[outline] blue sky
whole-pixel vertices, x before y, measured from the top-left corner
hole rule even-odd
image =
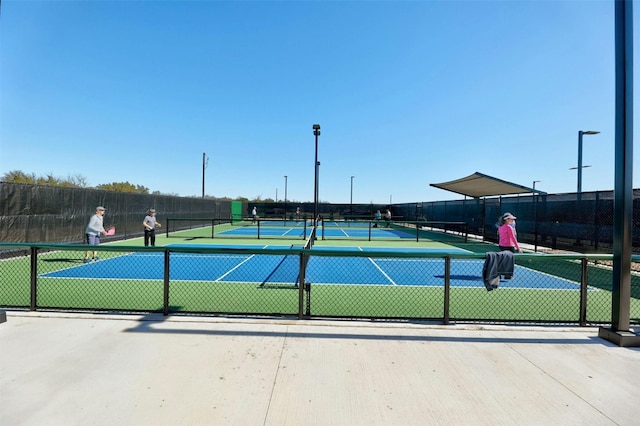
[[[349,203],[353,181],[353,203],[393,203],[458,199],[462,196],[428,186],[479,172],[527,186],[554,193],[576,192],[578,130],[599,130],[601,134],[583,137],[584,191],[614,189],[614,1],[55,1],[3,1],[0,20],[0,175],[12,170],[61,177],[82,175],[90,186],[125,181],[164,193],[201,196],[203,153],[208,154],[204,192],[214,197],[283,198],[286,179],[288,200],[313,201],[315,143],[311,125],[319,122],[320,201]],[[634,149],[634,187],[638,187],[638,148]]]

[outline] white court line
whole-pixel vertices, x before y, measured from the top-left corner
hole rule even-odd
[[[254,253],[247,258],[221,276],[214,280],[214,282],[218,282],[245,263],[255,256]]]
[[[289,228],[287,231],[282,234],[281,235],[281,236],[285,236],[291,232],[296,230],[296,228]]]
[[[375,261],[370,257],[368,257],[368,260],[373,264],[375,268],[377,268],[382,275],[393,285],[396,286],[398,285],[389,275],[385,273]],[[361,251],[363,251],[361,247],[359,247],[357,248]]]

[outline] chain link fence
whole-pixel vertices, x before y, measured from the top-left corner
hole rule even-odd
[[[467,232],[489,242],[497,242],[497,219],[506,211],[517,216],[517,231],[519,241],[544,249],[559,251],[611,253],[613,244],[614,191],[596,191],[579,193],[508,196],[458,200],[388,204],[339,204],[319,203],[318,210],[322,219],[331,221],[356,220],[365,221],[374,219],[375,212],[390,209],[394,222],[407,221],[422,221],[452,223],[464,222]],[[250,211],[255,205],[260,216],[269,218],[294,217],[296,208],[300,208],[301,216],[311,219],[314,209],[313,203],[248,203],[246,215],[250,217]],[[632,235],[633,253],[640,253],[640,189],[634,189],[633,194]]]
[[[532,195],[396,204],[339,204],[319,203],[318,212],[324,221],[372,221],[376,211],[391,210],[393,222],[411,221],[422,222],[464,223],[465,232],[488,242],[497,242],[497,219],[503,213],[508,211],[517,216],[518,240],[538,248],[559,251],[611,253],[613,242],[613,190],[581,193]],[[118,235],[104,239],[108,241],[142,236],[143,231],[141,222],[149,208],[156,208],[160,222],[166,218],[192,219],[197,218],[216,219],[221,223],[232,218],[231,201],[147,194],[124,193],[86,189],[0,183],[0,240],[6,242],[33,242],[70,243],[83,242],[86,224],[98,205],[106,206],[105,225],[116,227]],[[241,203],[246,222],[251,222],[251,211],[255,206],[261,219],[311,220],[314,209],[313,203],[299,203],[284,200],[274,203]],[[634,253],[640,253],[640,188],[633,191],[632,248]]]
[[[186,247],[93,246],[58,244],[0,244],[4,259],[0,262],[0,307],[13,309],[128,312],[161,312],[165,314],[260,315],[306,318],[357,318],[387,320],[423,320],[472,322],[572,324],[606,324],[611,322],[612,255],[516,255],[514,274],[511,280],[504,276],[495,290],[486,291],[483,274],[485,254],[444,254],[404,251],[365,251],[291,248],[285,249]],[[631,321],[640,324],[640,274],[631,275]],[[98,250],[99,260],[84,263],[86,249]],[[640,266],[640,257],[633,256],[634,267]]]
[[[79,188],[18,184],[0,183],[0,241],[13,242],[79,243],[85,240],[84,232],[90,217],[94,214],[97,206],[103,206],[107,209],[104,218],[105,228],[115,225],[117,236],[102,238],[105,242],[123,239],[127,239],[143,235],[143,220],[150,208],[156,208],[159,223],[168,217],[218,217],[231,218],[231,201],[192,198],[162,195],[128,193]]]

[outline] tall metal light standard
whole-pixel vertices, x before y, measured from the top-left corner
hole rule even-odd
[[[202,173],[202,197],[204,200],[205,196],[205,170],[208,164],[208,157],[206,157],[206,153],[203,153]]]
[[[534,207],[534,252],[537,252],[538,234],[537,208],[537,193],[535,189],[536,183],[541,182],[540,180],[535,180],[534,179],[532,189],[533,187]]]
[[[578,164],[576,168],[570,168],[573,169],[577,169],[577,195],[579,200],[581,198],[582,188],[582,171],[583,167],[591,167],[589,166],[582,166],[582,147],[583,135],[595,135],[601,133],[598,131],[591,131],[593,130],[585,131],[579,131],[578,150]]]
[[[600,133],[599,131],[587,130],[589,131],[584,131],[580,130],[578,136],[578,166],[570,169],[577,169],[577,185],[576,208],[576,222],[579,222],[578,217],[581,213],[580,212],[580,205],[582,198],[582,169],[591,166],[582,166],[582,145],[583,135],[595,135]],[[578,227],[576,227],[576,241],[573,245],[581,246],[580,235],[580,231]]]
[[[350,211],[351,219],[353,219],[353,180],[355,176],[351,176],[351,184],[350,203]]]
[[[315,137],[315,159],[314,166],[315,170],[314,187],[314,215],[313,222],[315,225],[317,220],[318,214],[318,176],[319,172],[318,165],[318,136],[320,136],[320,125],[315,123],[312,127],[313,129],[313,133]]]
[[[284,204],[284,219],[286,222],[286,217],[287,217],[286,213],[287,203],[287,182],[288,176],[286,175],[284,176],[285,180],[285,185]]]

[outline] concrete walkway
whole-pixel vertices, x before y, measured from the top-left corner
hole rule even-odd
[[[576,328],[417,324],[376,322],[206,318],[139,315],[34,313],[8,311],[6,322],[0,324],[0,425],[453,425],[637,425],[640,421],[640,348],[621,348],[597,337],[596,328]]]

